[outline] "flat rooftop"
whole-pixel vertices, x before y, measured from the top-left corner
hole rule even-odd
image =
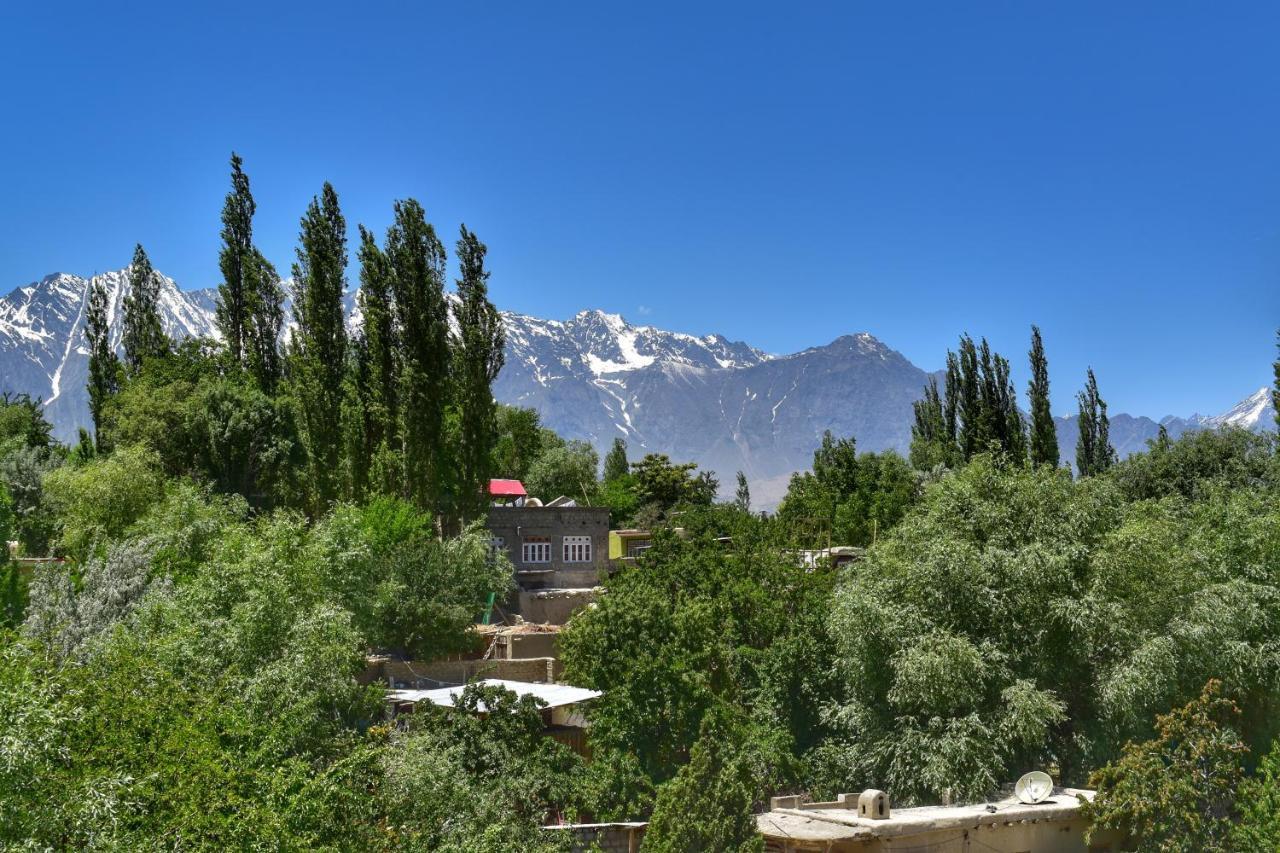
[[[964,805],[891,808],[890,818],[878,820],[858,817],[856,795],[842,803],[811,803],[798,808],[778,808],[756,816],[758,828],[764,836],[788,838],[798,841],[836,841],[892,838],[952,829],[971,829],[984,826],[994,827],[1012,822],[1063,821],[1078,818],[1081,797],[1092,802],[1095,791],[1056,787],[1054,793],[1044,801],[1032,805],[1024,804],[1011,795],[997,801]]]
[[[471,683],[486,686],[502,687],[520,696],[530,695],[542,700],[547,708],[555,708],[580,703],[603,695],[600,691],[558,684],[520,682],[501,679],[484,679]],[[466,685],[425,690],[405,689],[388,691],[387,701],[402,703],[428,702],[443,707],[455,707]],[[482,703],[477,709],[482,712],[486,711]]]

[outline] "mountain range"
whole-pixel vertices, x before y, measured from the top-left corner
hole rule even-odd
[[[647,452],[660,452],[716,472],[727,490],[737,470],[746,472],[757,505],[766,509],[781,499],[791,472],[808,468],[824,430],[856,437],[860,450],[908,450],[914,403],[930,375],[866,331],[840,337],[828,344],[787,355],[773,355],[719,335],[697,336],[631,324],[618,315],[588,309],[563,322],[503,312],[507,335],[506,363],[493,388],[500,402],[537,408],[547,426],[567,437],[587,440],[603,453],[617,436],[626,439],[633,460]],[[73,442],[79,427],[89,425],[86,388],[88,351],[84,335],[84,311],[92,279],[59,272],[16,289],[0,300],[0,390],[40,397],[58,438]],[[1264,387],[1222,415],[1152,418],[1117,413],[1111,417],[1111,439],[1121,457],[1138,450],[1164,426],[1173,438],[1189,430],[1231,425],[1257,430],[1274,428],[1270,391]],[[214,318],[216,290],[183,290],[170,278],[161,276],[161,315],[170,337],[219,336]],[[120,311],[128,285],[128,268],[99,275],[110,297],[109,319],[118,345]],[[1074,416],[1056,419],[1063,460],[1072,460],[1077,432]],[[353,294],[347,294],[351,325],[360,323]]]

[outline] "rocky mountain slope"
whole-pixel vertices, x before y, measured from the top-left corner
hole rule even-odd
[[[508,335],[506,364],[494,388],[501,402],[537,408],[548,426],[564,435],[588,440],[603,453],[616,435],[627,440],[633,459],[646,452],[662,452],[715,471],[728,488],[737,469],[748,473],[757,505],[769,507],[782,497],[790,472],[807,468],[823,430],[856,437],[862,450],[908,450],[912,409],[928,374],[867,332],[789,355],[770,356],[744,343],[713,335],[701,337],[631,324],[616,314],[585,310],[564,322],[504,312]],[[15,290],[0,300],[0,391],[27,393],[42,399],[59,438],[70,441],[89,421],[85,385],[88,351],[84,336],[84,309],[92,280],[60,272]],[[1271,429],[1275,419],[1268,389],[1261,389],[1221,416],[1154,419],[1117,414],[1112,417],[1112,440],[1121,456],[1142,449],[1163,423],[1171,434],[1229,424],[1252,429]],[[182,291],[172,279],[162,277],[161,310],[166,331],[175,338],[218,335],[213,316],[216,294],[210,290]],[[128,268],[99,275],[110,295],[111,319],[118,341],[119,314],[128,283]],[[1064,461],[1074,458],[1075,418],[1059,418],[1059,435]],[[359,323],[351,294],[347,303],[352,325]]]

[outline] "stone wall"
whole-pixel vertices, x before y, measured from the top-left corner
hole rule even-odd
[[[589,605],[595,601],[602,590],[598,588],[556,589],[520,592],[517,597],[517,605],[519,612],[526,621],[558,625],[566,625],[572,614],[581,608]]]
[[[428,689],[449,685],[465,684],[477,679],[492,678],[533,683],[550,683],[558,680],[562,670],[560,662],[552,657],[521,659],[414,661],[396,661],[385,658],[371,658],[369,664],[359,680],[366,684],[375,682],[399,688]]]
[[[638,822],[622,823],[590,824],[574,824],[544,827],[545,831],[557,838],[569,837],[569,849],[577,853],[586,853],[586,851],[603,851],[603,853],[635,853],[640,850],[640,845],[648,823]]]

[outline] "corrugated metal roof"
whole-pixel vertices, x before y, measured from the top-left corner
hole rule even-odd
[[[549,709],[580,703],[600,696],[602,692],[566,685],[522,682],[499,679],[484,679],[473,683],[488,686],[502,687],[521,696],[530,695],[543,700]],[[424,690],[392,690],[387,694],[388,701],[417,703],[426,701],[444,707],[454,707],[465,688],[464,686]],[[482,703],[477,710],[486,711]]]
[[[521,481],[508,479],[491,479],[489,482],[489,492],[491,496],[525,497],[527,493]]]

